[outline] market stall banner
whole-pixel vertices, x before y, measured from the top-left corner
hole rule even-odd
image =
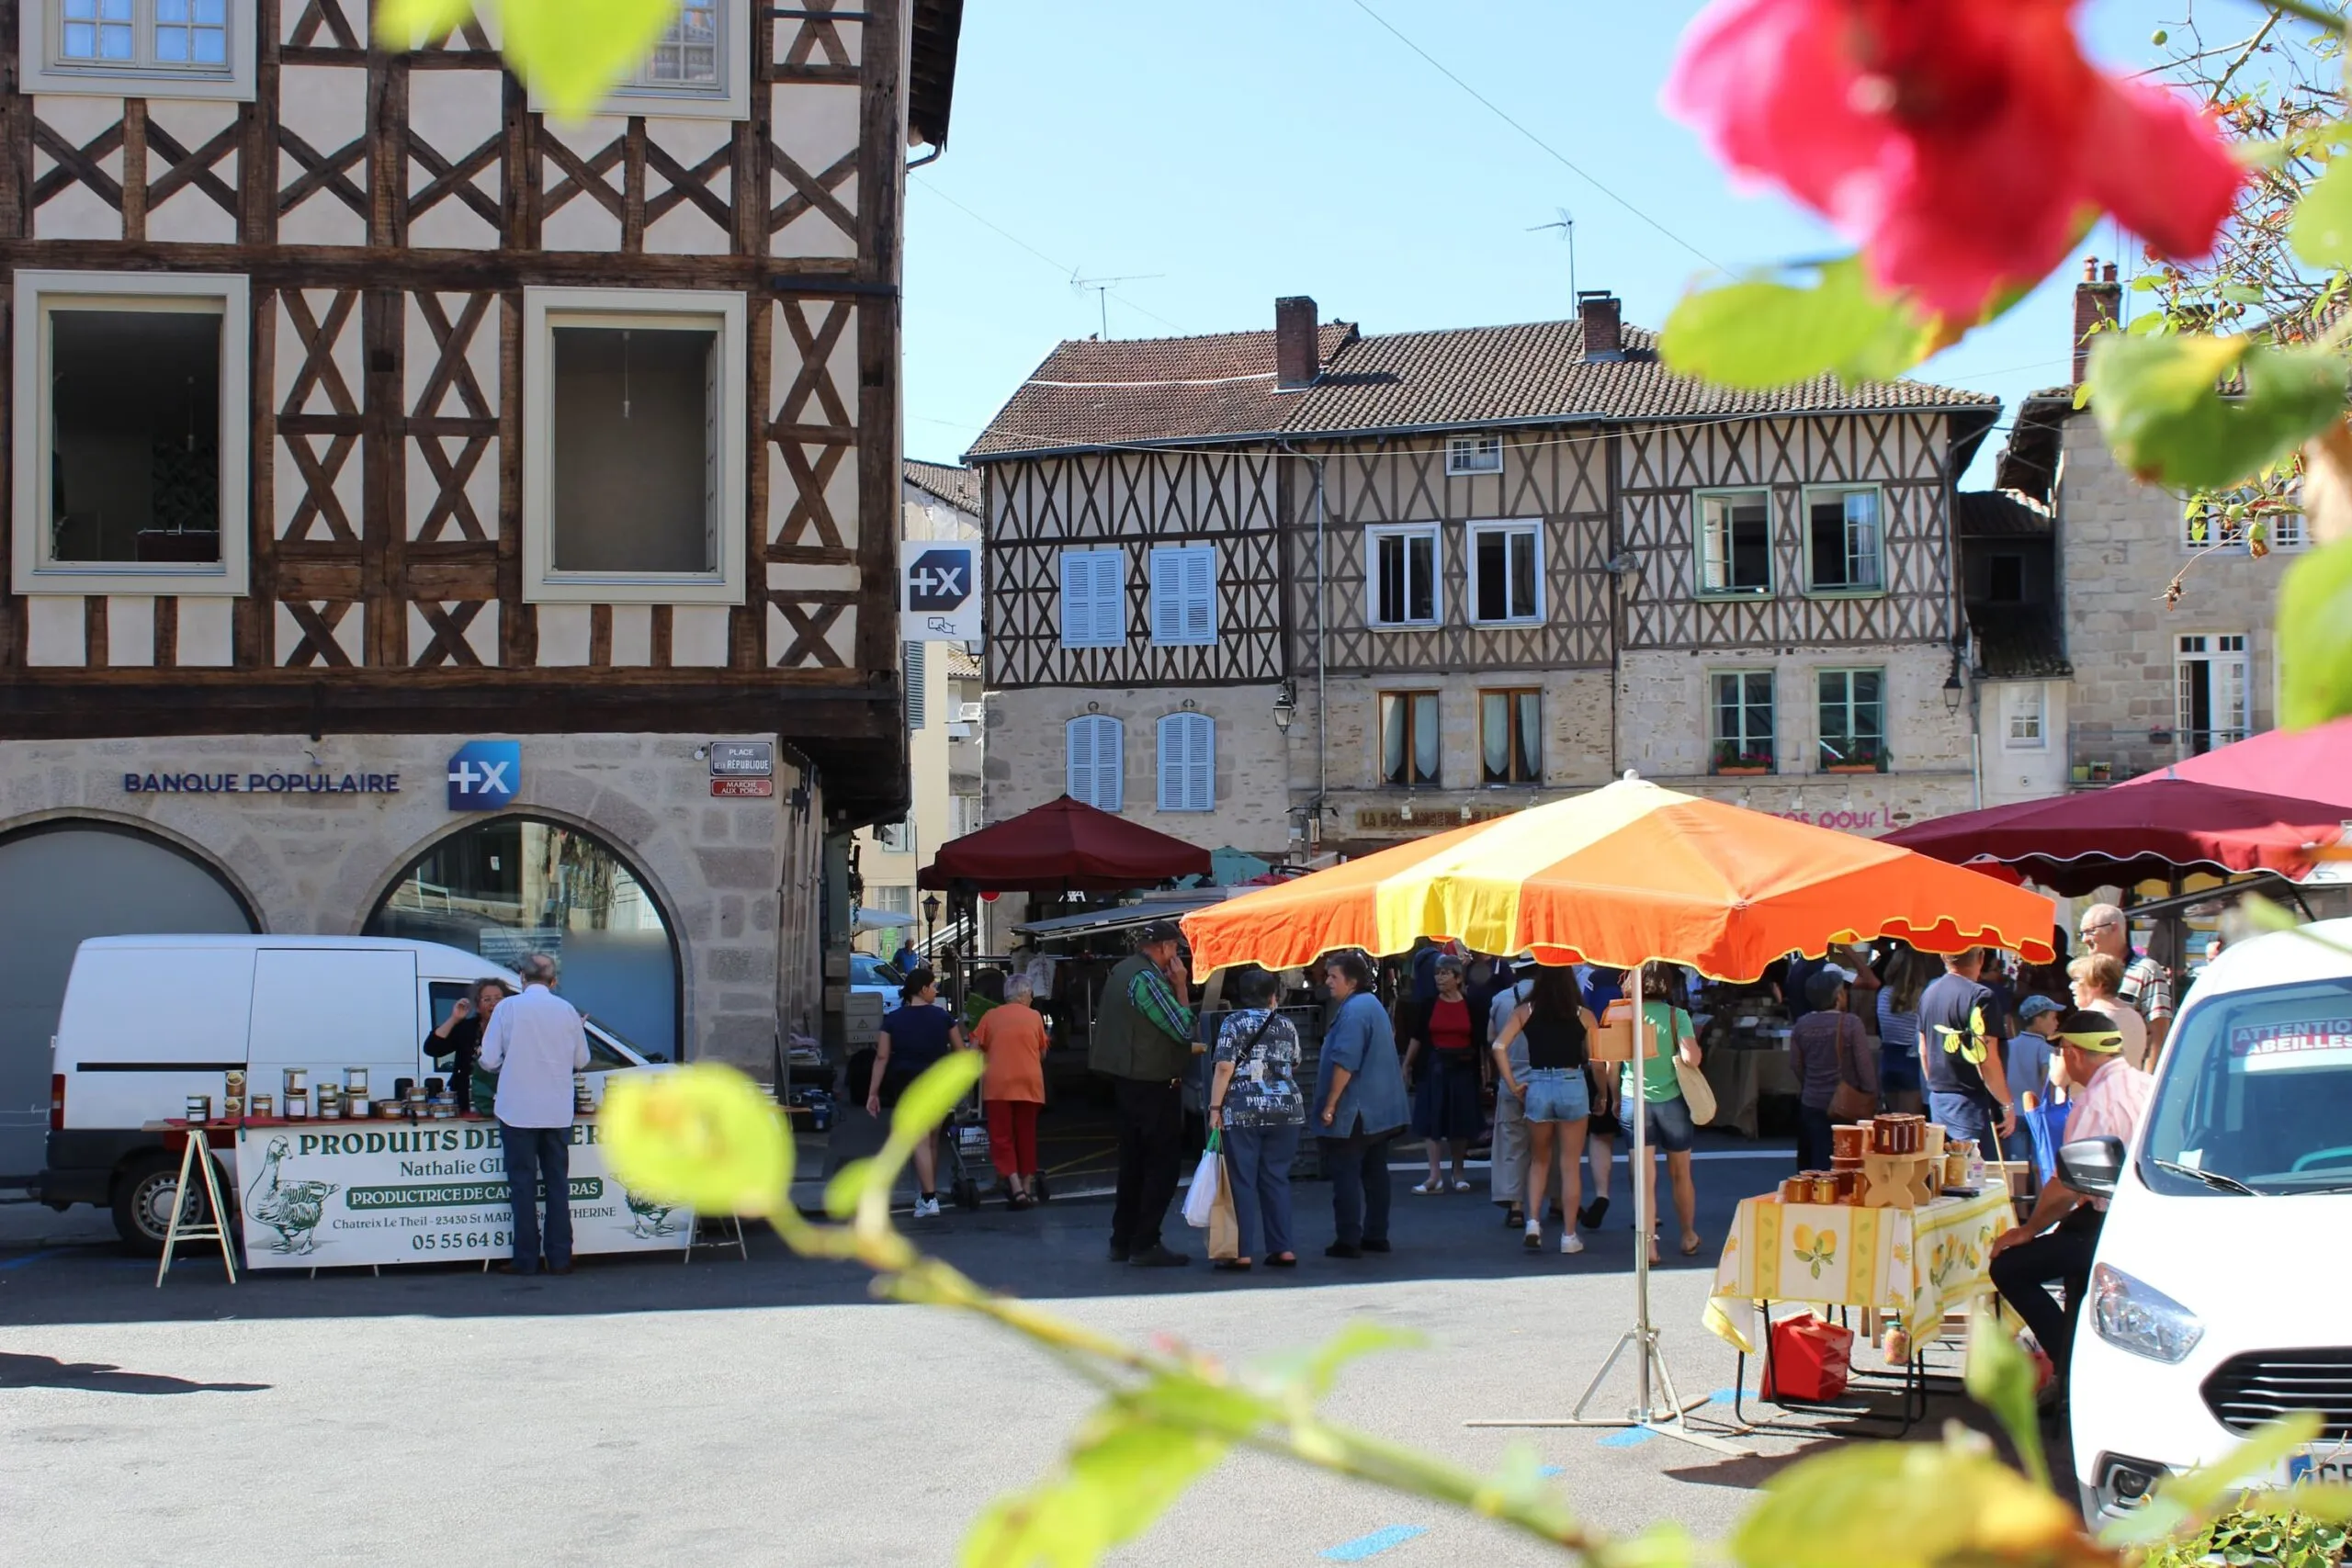
[[[508,1258],[513,1250],[512,1213],[499,1128],[492,1121],[334,1124],[315,1122],[240,1127],[237,1137],[236,1178],[245,1258],[252,1269],[341,1267]],[[595,1122],[581,1121],[571,1127],[569,1185],[575,1254],[684,1250],[693,1235],[694,1214],[631,1194],[606,1169]]]
[[[1848,1305],[1899,1314],[1915,1334],[1940,1322],[1947,1313],[1989,1292],[1990,1244],[2013,1219],[2007,1191],[1996,1188],[1974,1197],[1939,1199],[1917,1210],[1783,1203],[1774,1195],[1743,1201],[1722,1255],[1705,1316],[1707,1327],[1743,1350],[1754,1354],[1761,1342],[1758,1302]]]

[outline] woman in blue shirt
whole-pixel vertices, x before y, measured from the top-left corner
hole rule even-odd
[[[1890,956],[1876,999],[1881,1046],[1880,1082],[1884,1107],[1892,1112],[1919,1113],[1925,1102],[1918,1048],[1919,1032],[1918,998],[1930,976],[1925,956],[1903,947]]]
[[[902,1006],[886,1014],[877,1040],[866,1108],[870,1116],[880,1116],[887,1089],[891,1103],[921,1073],[953,1051],[967,1048],[962,1030],[953,1016],[938,1003],[938,986],[933,970],[917,966],[901,984]],[[942,1213],[935,1192],[937,1128],[933,1128],[916,1145],[912,1157],[921,1193],[912,1212],[913,1218],[938,1218]]]

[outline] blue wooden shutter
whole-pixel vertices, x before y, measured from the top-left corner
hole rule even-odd
[[[1124,575],[1125,554],[1120,549],[1094,550],[1065,550],[1060,557],[1061,584],[1061,643],[1064,648],[1115,647],[1125,640]]]
[[[1165,716],[1158,724],[1159,761],[1158,777],[1159,809],[1170,811],[1207,811],[1214,808],[1215,722],[1206,716],[1195,713],[1181,713]]]
[[[1114,813],[1123,807],[1123,725],[1119,719],[1101,715],[1087,715],[1069,721],[1066,727],[1066,791],[1073,799]]]

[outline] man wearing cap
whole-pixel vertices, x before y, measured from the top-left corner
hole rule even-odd
[[[1182,1082],[1191,1065],[1194,1020],[1187,979],[1180,964],[1180,933],[1171,922],[1148,924],[1137,935],[1136,952],[1114,966],[1106,978],[1090,1041],[1089,1066],[1115,1080],[1118,1167],[1109,1259],[1148,1267],[1183,1267],[1190,1258],[1161,1244],[1160,1229],[1178,1183],[1182,1122]]]
[[[2005,1233],[1993,1243],[1990,1274],[1993,1284],[2031,1330],[2054,1368],[2052,1392],[2064,1388],[2075,1328],[2082,1307],[2107,1205],[2105,1199],[2088,1198],[2054,1179],[2045,1183],[2026,1223]],[[2068,1084],[2075,1086],[2066,1129],[2067,1142],[2113,1136],[2131,1145],[2150,1102],[2154,1079],[2121,1058],[2122,1036],[2109,1018],[2085,1010],[2073,1010],[2059,1018],[2056,1035]],[[2063,1308],[2051,1298],[2046,1286],[2061,1281],[2065,1297]]]
[[[2083,913],[2078,934],[2088,950],[2114,958],[2122,970],[2116,989],[2116,999],[2136,1011],[2145,1022],[2145,1070],[2153,1071],[2175,1013],[2172,970],[2147,953],[2131,947],[2125,912],[2113,904],[2096,904]]]

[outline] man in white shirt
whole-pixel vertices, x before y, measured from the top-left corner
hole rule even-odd
[[[588,1066],[590,1059],[581,1013],[553,992],[558,968],[552,956],[534,953],[518,968],[525,990],[497,1007],[482,1034],[480,1065],[498,1075],[494,1112],[500,1123],[514,1218],[514,1253],[511,1261],[496,1265],[501,1272],[536,1274],[541,1262],[541,1231],[537,1193],[545,1179],[545,1258],[549,1273],[567,1276],[572,1270],[572,1235],[568,1197],[568,1168],[574,1105],[573,1075]]]
[[[2052,1396],[2064,1386],[2069,1355],[2107,1206],[2107,1201],[2076,1192],[2054,1178],[2043,1185],[2034,1209],[2024,1224],[1997,1236],[1991,1249],[1990,1277],[1996,1288],[2030,1329],[2053,1366]],[[2123,1058],[2124,1034],[2106,1014],[2079,1008],[2062,1016],[2053,1043],[2062,1047],[2065,1079],[2073,1087],[2064,1136],[2067,1142],[2113,1136],[2130,1147],[2151,1100],[2154,1078]],[[2064,1309],[2052,1300],[2047,1286],[2060,1280],[2066,1295]]]

